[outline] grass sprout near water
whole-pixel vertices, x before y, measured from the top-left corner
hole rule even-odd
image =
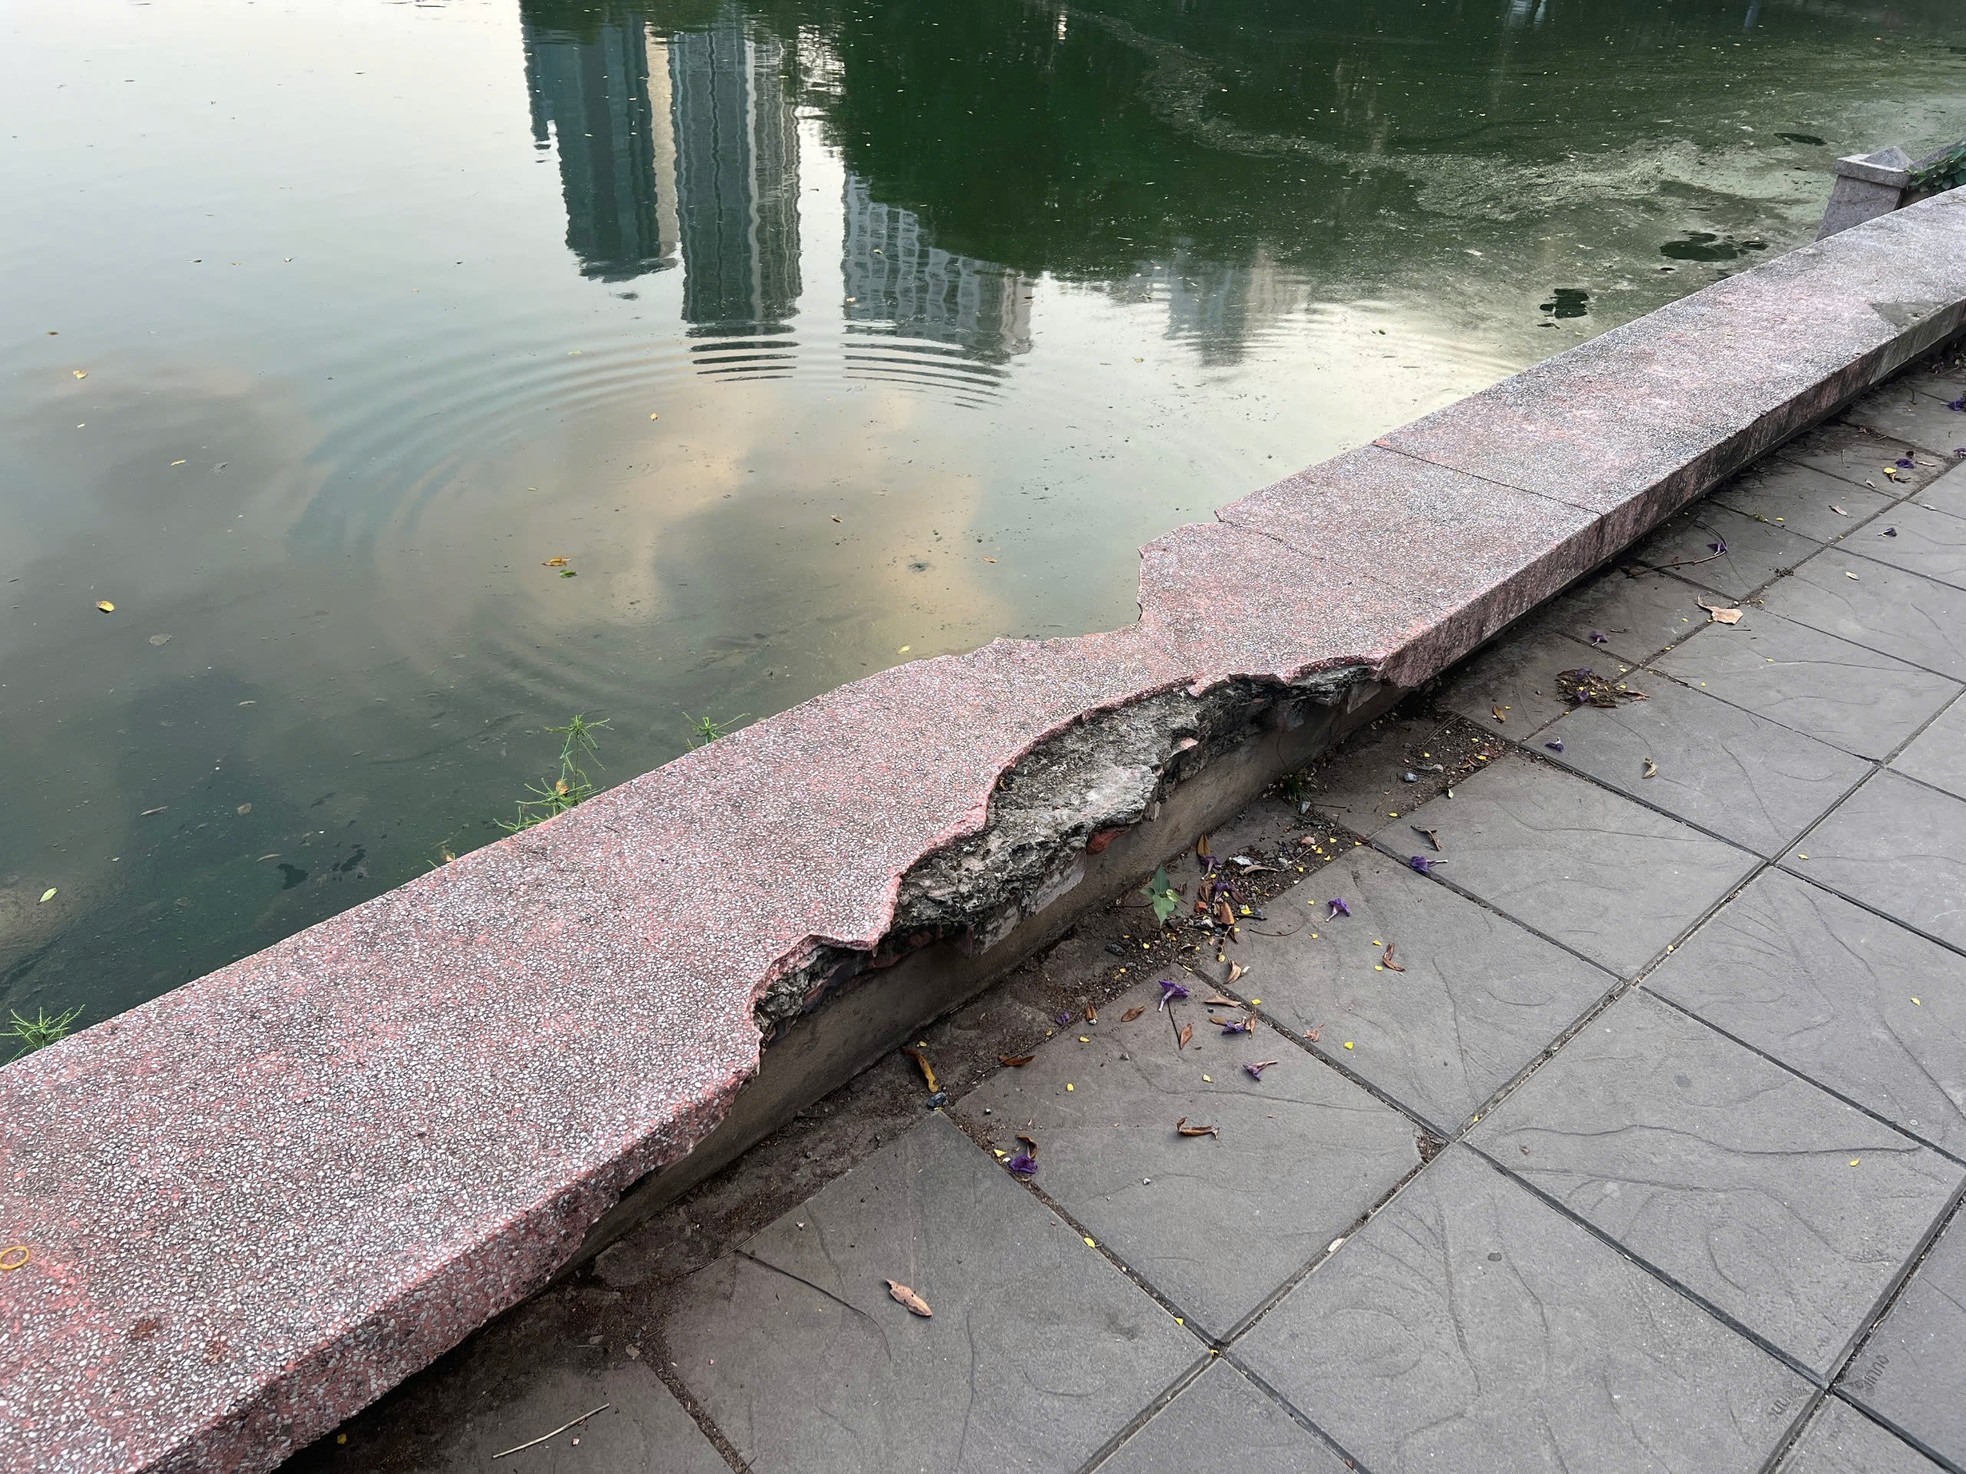
[[[524,830],[577,806],[597,790],[582,763],[595,761],[597,748],[593,733],[609,725],[607,719],[590,720],[576,713],[565,726],[548,728],[547,732],[562,738],[557,774],[549,782],[527,785],[526,792],[531,796],[517,801],[515,820],[498,822],[508,833]]]
[[[79,1005],[54,1016],[48,1015],[44,1009],[38,1009],[31,1020],[15,1010],[10,1010],[10,1026],[0,1032],[0,1040],[13,1040],[20,1046],[9,1059],[9,1063],[65,1038],[84,1010]]]
[[[707,745],[725,736],[747,717],[747,713],[717,721],[709,716],[692,717],[685,711],[684,716],[690,724],[689,747],[693,749]]]

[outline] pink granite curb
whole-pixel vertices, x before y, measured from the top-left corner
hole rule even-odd
[[[1724,477],[1957,331],[1966,315],[1966,191],[1954,191],[1765,263],[1155,541],[1143,552],[1139,622],[1116,631],[1047,642],[1009,641],[884,672],[769,718],[0,1072],[0,1241],[27,1246],[30,1262],[0,1279],[0,1465],[54,1471],[269,1469],[545,1283],[631,1185],[691,1153],[758,1069],[765,1035],[821,1004],[867,963],[951,940],[982,953],[1075,881],[1093,836],[1128,827],[1260,727],[1427,680]]]

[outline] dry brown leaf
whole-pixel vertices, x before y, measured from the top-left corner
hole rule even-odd
[[[1247,967],[1237,962],[1232,961],[1229,965],[1228,973],[1225,981],[1227,985],[1232,986],[1248,971]]]
[[[1382,957],[1382,965],[1389,970],[1401,972],[1406,970],[1403,965],[1395,961],[1396,944],[1389,943],[1385,948]]]
[[[1242,1004],[1239,1000],[1219,995],[1215,995],[1204,1000],[1204,1006],[1213,1007],[1241,1008]]]
[[[1185,1137],[1199,1137],[1204,1136],[1219,1137],[1219,1127],[1212,1125],[1191,1125],[1184,1115],[1177,1120],[1176,1129],[1179,1134]]]
[[[1035,1159],[1039,1151],[1039,1144],[1033,1137],[1023,1134],[1019,1134],[1016,1139],[1019,1143],[1025,1147],[1028,1155]]]
[[[1098,1011],[1096,1006],[1089,1006],[1085,1010],[1084,1016],[1087,1023],[1096,1024],[1098,1020]]]
[[[1143,1015],[1146,1010],[1144,1005],[1136,1005],[1125,1012],[1121,1017],[1121,1022],[1131,1022]]]
[[[569,565],[570,559],[564,556],[555,556],[543,561],[542,566],[553,568],[562,568]]]
[[[1658,768],[1655,762],[1648,757],[1644,761],[1644,765],[1641,777],[1647,779],[1655,778],[1658,773]]]
[[[1307,1041],[1314,1043],[1319,1042],[1321,1035],[1322,1026],[1317,1026],[1310,1029],[1306,1030],[1304,1036]]]
[[[920,1049],[911,1047],[902,1051],[918,1065],[931,1093],[938,1092],[939,1086],[936,1075],[925,1053]]]
[[[1204,833],[1198,837],[1195,847],[1195,853],[1200,858],[1208,858],[1211,853],[1208,834]]]
[[[1034,1061],[1035,1055],[1027,1054],[1028,1055],[1017,1056],[999,1055],[999,1061],[1002,1066],[1009,1068],[1021,1068]]]
[[[1185,1049],[1186,1045],[1192,1040],[1194,1030],[1192,1023],[1183,1025],[1179,1032],[1177,1049]]]
[[[896,1281],[886,1280],[891,1297],[915,1315],[926,1318],[931,1317],[933,1313],[931,1308],[924,1298],[911,1288]]]
[[[1220,925],[1231,928],[1235,928],[1236,920],[1234,909],[1226,899],[1218,899],[1215,904],[1214,911],[1214,919]]]
[[[1506,717],[1504,710],[1500,705],[1491,705],[1491,712],[1495,720],[1499,723],[1506,723]]]
[[[1710,605],[1703,601],[1696,601],[1699,607],[1708,612],[1710,616],[1710,622],[1726,625],[1738,624],[1742,618],[1743,611],[1737,607]]]

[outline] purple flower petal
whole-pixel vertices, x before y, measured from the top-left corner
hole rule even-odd
[[[1408,861],[1410,868],[1423,875],[1428,875],[1439,864],[1444,862],[1419,855],[1413,855]]]
[[[1955,447],[1954,453],[1956,457],[1966,458],[1966,446]]]
[[[1724,538],[1706,544],[1715,555],[1727,555],[1729,550]]]
[[[1601,645],[1608,644],[1608,635],[1601,631],[1593,629],[1590,633],[1589,638],[1591,643],[1595,645]]]
[[[1966,394],[1947,403],[1947,409],[1957,412],[1966,412]]]
[[[1156,1010],[1167,1007],[1172,1001],[1189,998],[1190,993],[1187,987],[1171,980],[1161,980],[1162,996]]]
[[[1068,1026],[1074,1022],[1074,1015],[1068,1012],[1061,1012],[1056,1016],[1057,1022],[1060,1026]]]
[[[1915,469],[1915,461],[1910,456],[1904,456],[1897,459],[1895,463],[1898,468],[1903,469]]]
[[[1251,1032],[1251,1024],[1246,1015],[1238,1018],[1222,1020],[1221,1027],[1223,1035],[1234,1035],[1247,1034]]]
[[[1564,751],[1564,742],[1560,739],[1554,739],[1545,743],[1546,748],[1554,752],[1561,753]]]
[[[1349,918],[1352,914],[1348,905],[1342,898],[1333,898],[1328,903],[1328,917],[1345,916]]]
[[[1888,537],[1896,537],[1898,534],[1896,527],[1889,527],[1884,530],[1882,535]]]
[[[1037,1167],[1035,1160],[1028,1152],[1021,1152],[1005,1161],[1004,1166],[1011,1173],[1027,1179],[1035,1174]]]
[[[1274,1061],[1264,1061],[1245,1064],[1243,1068],[1252,1079],[1260,1081],[1264,1070],[1270,1066]]]

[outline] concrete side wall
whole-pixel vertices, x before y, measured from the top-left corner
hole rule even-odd
[[[1763,264],[1153,542],[1143,552],[1139,622],[1119,631],[1048,642],[1010,641],[885,672],[768,719],[0,1072],[0,1223],[31,1255],[0,1296],[0,1445],[8,1465],[52,1470],[267,1469],[548,1280],[594,1233],[713,1166],[921,1019],[951,1005],[1367,712],[1430,677],[1729,474],[1958,330],[1966,311],[1966,191],[1955,191]]]

